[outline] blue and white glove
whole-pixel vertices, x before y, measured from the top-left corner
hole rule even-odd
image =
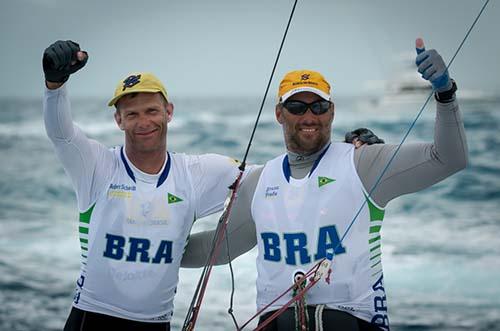
[[[425,50],[424,42],[420,37],[416,41],[416,53],[417,51],[416,64],[419,72],[425,80],[430,81],[434,90],[438,93],[448,91],[452,89],[452,85],[446,65],[440,54],[435,49]]]

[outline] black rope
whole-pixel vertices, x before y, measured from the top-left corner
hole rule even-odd
[[[291,23],[298,0],[295,0],[292,10],[290,14],[289,18],[279,49],[272,71],[265,91],[261,104],[249,141],[242,163],[240,166],[240,170],[244,170],[246,165],[246,161],[258,124],[267,96],[270,87],[280,56],[287,34]]]
[[[246,166],[246,162],[253,139],[266,101],[267,97],[275,72],[291,23],[296,7],[298,0],[295,0],[289,17],[285,31],[283,35],[282,39],[267,85],[260,107],[249,141],[244,155],[243,160],[239,168],[241,172],[244,171]],[[229,240],[226,232],[226,239],[227,255],[229,263],[230,274],[231,278],[231,286],[230,305],[228,309],[228,312],[230,315],[236,328],[239,329],[239,327],[233,312],[233,308],[235,288],[234,274],[230,255]]]
[[[231,279],[231,287],[230,304],[228,309],[228,313],[231,317],[236,329],[239,329],[239,326],[234,315],[233,311],[233,307],[235,288],[234,273],[232,265],[231,260],[229,245],[229,241],[227,233],[227,229],[225,239],[226,239],[227,257],[229,262],[229,266]]]
[[[465,42],[468,38],[474,27],[478,21],[489,2],[491,0],[486,0],[479,13],[476,17],[466,34],[456,51],[449,63],[447,67],[447,69],[450,67],[454,60],[457,55],[461,49]]]

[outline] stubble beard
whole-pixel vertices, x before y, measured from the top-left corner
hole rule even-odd
[[[300,131],[296,130],[292,132],[285,133],[286,137],[286,145],[288,150],[295,153],[303,155],[309,155],[314,153],[320,150],[330,141],[330,135],[325,132],[326,128],[323,127],[319,129],[320,133],[315,137],[306,139],[300,136]],[[331,132],[331,127],[329,127],[327,132]]]

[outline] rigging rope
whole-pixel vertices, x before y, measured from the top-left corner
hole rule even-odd
[[[228,219],[233,202],[237,195],[239,184],[244,172],[248,155],[262,112],[267,96],[288,32],[295,10],[298,0],[295,0],[293,6],[278,52],[260,107],[243,160],[239,168],[240,172],[236,180],[230,187],[229,197],[226,201],[226,205],[224,211],[219,220],[209,256],[202,272],[185,319],[182,330],[191,331],[194,329],[211,272],[213,266],[222,240],[226,237],[226,245],[229,245],[226,234]],[[231,273],[232,289],[229,312],[237,328],[236,320],[232,312],[232,308],[234,293],[234,276],[232,268],[230,256],[228,255]]]

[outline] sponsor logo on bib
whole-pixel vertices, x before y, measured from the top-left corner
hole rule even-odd
[[[265,198],[269,198],[276,197],[278,194],[279,186],[270,186],[272,187],[267,187],[265,191]]]

